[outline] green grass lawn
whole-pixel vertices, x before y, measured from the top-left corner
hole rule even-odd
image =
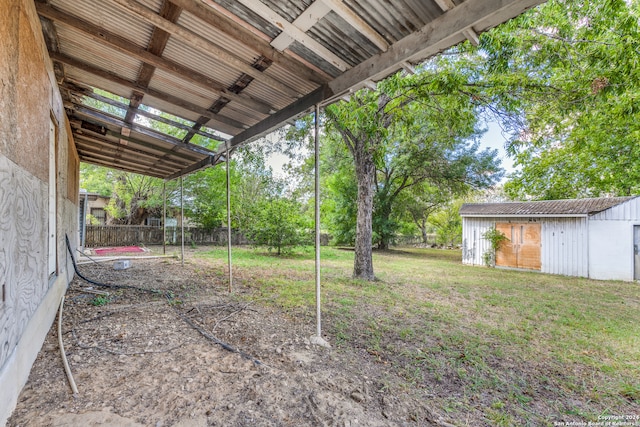
[[[428,396],[432,404],[463,425],[466,420],[479,420],[486,425],[550,425],[559,420],[597,421],[599,415],[640,415],[640,286],[636,283],[595,281],[586,279],[462,265],[460,252],[431,249],[407,249],[374,253],[374,265],[379,281],[371,283],[351,279],[353,252],[323,247],[321,268],[324,327],[330,342],[340,351],[359,350],[380,364],[381,370],[402,380],[393,383],[404,392]],[[233,248],[234,268],[239,281],[255,290],[261,298],[313,324],[315,296],[313,251],[309,249],[287,257],[276,257],[261,250]],[[198,260],[220,267],[226,263],[226,249],[201,248],[194,254]]]

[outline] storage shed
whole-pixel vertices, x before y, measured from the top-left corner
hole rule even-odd
[[[540,271],[546,273],[585,277],[603,280],[640,280],[640,197],[597,198],[545,201],[471,204],[464,204],[460,211],[463,221],[463,264],[483,265],[485,253],[491,253],[491,244],[485,236],[486,232],[493,228],[503,233],[507,239],[501,243],[495,255],[496,266]]]

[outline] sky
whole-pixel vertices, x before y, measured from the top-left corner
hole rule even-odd
[[[506,181],[506,175],[514,171],[513,159],[509,158],[506,153],[505,146],[506,138],[502,135],[502,131],[497,122],[490,122],[488,125],[488,130],[483,135],[481,139],[481,148],[490,148],[498,150],[498,156],[502,162],[501,165],[506,172],[502,182]],[[288,157],[283,154],[276,153],[269,156],[267,164],[272,167],[273,171],[276,176],[284,177],[283,165],[289,161]]]
[[[506,138],[502,135],[502,131],[497,122],[490,122],[486,133],[481,137],[481,147],[486,148],[498,149],[498,156],[502,162],[501,166],[506,172],[508,174],[514,171],[513,159],[508,157],[505,148]]]

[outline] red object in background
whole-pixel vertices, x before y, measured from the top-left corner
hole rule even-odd
[[[94,249],[95,255],[115,255],[125,253],[135,253],[144,252],[144,249],[138,246],[123,246],[121,247],[114,247],[100,248]]]

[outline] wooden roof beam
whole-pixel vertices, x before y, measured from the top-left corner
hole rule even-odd
[[[191,131],[207,138],[219,141],[226,141],[219,136],[211,134],[210,133],[198,130],[193,130],[192,126],[177,122],[173,120],[165,118],[144,110],[137,108],[128,108],[134,112],[134,115],[140,115],[146,117],[188,132]],[[121,109],[126,110],[128,106],[125,104],[92,92],[81,92],[69,86],[63,86],[64,88],[77,95],[89,97]],[[191,120],[180,118],[184,120],[191,121]]]
[[[185,80],[195,84],[218,95],[239,103],[255,111],[265,114],[273,113],[275,108],[252,98],[235,94],[229,91],[220,83],[202,74],[174,62],[153,54],[118,35],[109,32],[88,22],[41,3],[36,2],[36,7],[39,14],[52,20],[72,27],[84,33],[94,40],[135,58],[141,61],[154,66]]]
[[[160,16],[151,9],[141,4],[134,0],[112,0],[126,10],[135,14],[147,22],[152,24],[204,53],[212,56],[231,67],[254,78],[258,81],[291,97],[296,98],[302,95],[287,85],[270,76],[264,74],[233,54],[205,38]]]
[[[321,44],[312,38],[294,24],[289,22],[259,0],[236,0],[240,3],[269,22],[282,30],[286,35],[304,46],[339,70],[344,71],[351,67],[343,60]],[[275,42],[278,38],[277,36],[274,40]]]
[[[74,131],[74,137],[77,146],[79,140],[85,141],[92,144],[96,144],[114,149],[116,149],[119,143],[105,138],[98,134],[95,134],[88,132],[79,133]],[[134,148],[127,144],[126,150],[130,152],[134,153],[138,156],[155,160],[158,155],[136,148]],[[182,161],[174,160],[176,159],[165,158],[164,161],[168,164],[172,164],[174,168],[183,168],[189,164],[187,160]]]
[[[161,56],[171,35],[160,28],[155,27],[146,50],[158,56]],[[164,18],[172,22],[176,22],[183,10],[176,6],[169,0],[164,0],[161,8],[160,15]],[[135,109],[137,109],[143,100],[144,92],[134,90],[130,98],[130,107],[125,117],[125,122],[132,123],[135,118]],[[143,63],[136,82],[139,87],[148,87],[152,77],[155,72],[155,67],[146,63]]]
[[[479,36],[472,27],[463,30],[462,33],[472,45],[477,46],[479,43]],[[435,1],[444,13],[456,7],[452,0],[435,0]]]
[[[246,127],[241,123],[225,116],[215,113],[181,98],[152,89],[139,86],[134,82],[116,75],[108,71],[98,68],[92,66],[65,55],[55,53],[50,55],[53,60],[89,73],[101,78],[122,86],[127,87],[133,90],[140,91],[148,95],[189,111],[208,117],[213,124],[212,127],[221,126],[221,131],[230,134],[234,134]],[[67,77],[65,81],[76,82],[72,79]]]
[[[204,155],[209,155],[214,154],[214,152],[198,145],[184,143],[180,140],[157,131],[137,124],[127,124],[121,119],[92,108],[76,104],[66,103],[64,107],[72,109],[76,115],[87,117],[102,126],[107,125],[111,125],[129,129],[133,131],[166,143],[176,147],[182,148]]]
[[[173,3],[190,13],[217,30],[222,32],[235,40],[246,49],[254,52],[270,60],[288,70],[300,78],[319,84],[325,83],[331,78],[326,73],[314,66],[310,66],[307,62],[290,52],[281,53],[269,44],[270,38],[266,34],[260,33],[254,28],[246,28],[232,18],[232,14],[216,4],[210,7],[199,0],[172,0]]]

